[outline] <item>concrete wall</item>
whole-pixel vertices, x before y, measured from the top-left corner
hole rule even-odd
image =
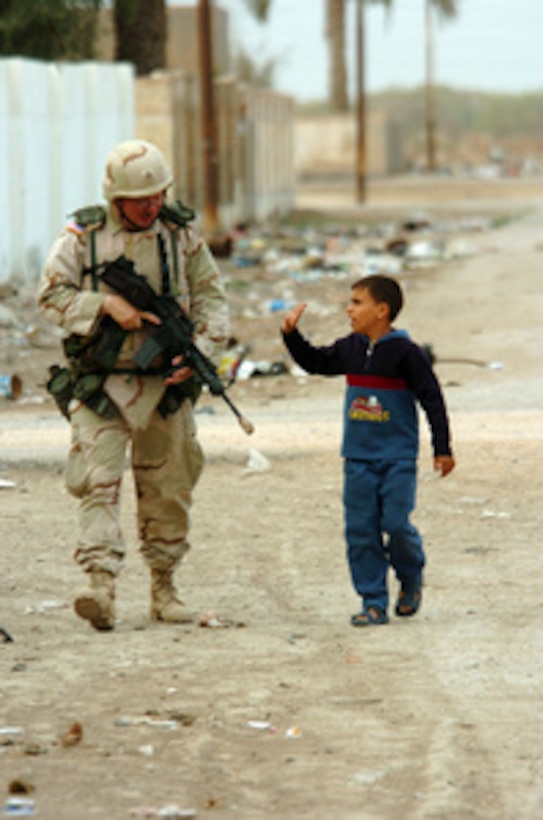
[[[3,58],[0,62],[0,281],[35,279],[39,274],[49,246],[73,210],[84,205],[102,201],[101,181],[105,157],[112,144],[132,136],[134,131],[134,80],[132,66],[125,64],[69,63],[51,63],[19,58]]]
[[[37,279],[51,243],[76,208],[103,201],[101,182],[105,157],[111,146],[134,136],[153,140],[163,151],[173,168],[176,181],[173,193],[202,213],[202,160],[198,85],[195,77],[179,71],[136,79],[131,65],[114,63],[56,64],[17,58],[0,59],[0,281]],[[274,213],[286,213],[293,207],[295,190],[293,155],[293,107],[290,98],[270,92],[242,87],[226,76],[215,82],[218,136],[219,218],[224,229],[239,221],[264,219]]]
[[[248,88],[237,83],[228,72],[230,67],[228,16],[222,9],[212,6],[212,21],[214,41],[215,99],[218,155],[219,220],[224,228],[238,221],[264,219],[273,213],[285,213],[293,207],[295,196],[293,121],[293,103],[291,98],[268,90]],[[167,69],[136,80],[135,91],[135,136],[151,140],[161,148],[172,167],[175,178],[174,194],[201,213],[203,206],[203,179],[199,93],[198,26],[197,9],[193,6],[168,6]],[[99,53],[103,59],[114,59],[114,33],[111,10],[102,10],[100,18]]]
[[[293,132],[294,114],[292,98],[267,90],[247,87],[239,84],[231,77],[224,76],[215,80],[214,89],[216,115],[219,204],[219,219],[224,228],[240,221],[265,219],[272,214],[284,214],[293,208],[295,198],[294,149]],[[200,110],[198,84],[194,76],[178,71],[171,73],[159,73],[136,80],[136,136],[154,141],[161,149],[172,166],[176,180],[174,194],[201,213],[203,207],[202,156],[200,133]]]
[[[351,174],[356,166],[357,140],[357,127],[354,113],[347,115],[331,115],[297,116],[294,128],[294,161],[296,174],[301,177],[342,175]],[[407,166],[400,124],[386,119],[382,113],[371,113],[367,119],[366,144],[367,174],[371,176],[380,176],[403,172]]]

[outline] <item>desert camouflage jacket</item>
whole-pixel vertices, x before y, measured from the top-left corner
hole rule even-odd
[[[101,306],[108,289],[99,279],[96,290],[91,275],[93,251],[91,237],[94,233],[96,265],[112,261],[123,255],[133,262],[138,273],[143,274],[158,294],[161,290],[161,274],[157,240],[158,231],[163,237],[167,251],[172,291],[193,323],[196,343],[205,355],[217,362],[225,345],[228,334],[228,322],[225,292],[219,271],[207,245],[191,226],[181,228],[158,220],[147,231],[127,232],[109,209],[104,221],[84,226],[75,221],[68,224],[54,243],[46,260],[39,287],[38,303],[43,316],[49,321],[59,326],[69,335],[91,336],[96,329]],[[162,377],[115,373],[108,376],[104,389],[130,423],[137,427],[145,427],[165,390]],[[119,368],[130,368],[133,354],[141,345],[150,331],[146,329],[128,333],[117,362]]]

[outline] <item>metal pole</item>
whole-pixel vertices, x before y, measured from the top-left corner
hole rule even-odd
[[[427,171],[432,174],[436,169],[436,154],[435,135],[436,123],[435,118],[434,79],[433,29],[432,10],[432,0],[426,0],[426,90],[425,94],[426,104],[426,145]]]
[[[205,231],[214,232],[218,227],[218,168],[213,80],[213,55],[210,0],[199,0],[198,17],[199,47],[201,123],[204,204],[203,212]]]
[[[366,105],[365,82],[365,39],[364,0],[357,0],[356,6],[357,80],[357,103],[356,107],[357,117],[357,146],[356,169],[356,189],[357,201],[361,203],[366,200]]]

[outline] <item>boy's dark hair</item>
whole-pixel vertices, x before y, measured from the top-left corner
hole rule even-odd
[[[353,284],[351,289],[355,289],[359,288],[368,290],[373,300],[378,303],[386,303],[389,308],[390,321],[393,322],[403,307],[403,295],[401,287],[395,279],[381,274],[375,274],[366,276],[358,280]]]

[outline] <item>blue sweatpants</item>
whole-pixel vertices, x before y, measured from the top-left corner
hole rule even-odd
[[[422,574],[425,558],[421,536],[409,519],[415,506],[416,488],[416,463],[412,461],[387,462],[381,461],[365,461],[346,459],[344,466],[344,504],[347,556],[353,586],[362,599],[364,609],[376,605],[386,612],[388,605],[388,593],[387,576],[389,565],[394,569],[398,581],[404,586],[418,586],[422,584]]]

